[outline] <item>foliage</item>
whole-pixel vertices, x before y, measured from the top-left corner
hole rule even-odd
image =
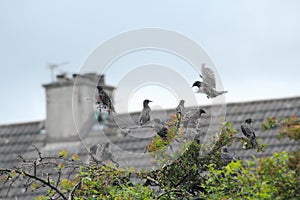
[[[133,184],[130,178],[133,174],[137,175],[134,169],[126,170],[119,168],[115,168],[109,165],[104,165],[99,167],[95,166],[90,166],[85,169],[81,167],[80,172],[75,179],[76,180],[81,179],[81,186],[75,193],[76,199],[80,200],[87,199],[100,199],[98,200],[107,199],[144,199],[150,199],[154,197],[154,193],[150,190],[149,186],[145,186],[142,184]]]
[[[154,152],[160,150],[164,148],[168,145],[173,141],[180,130],[180,129],[178,126],[179,121],[177,117],[174,115],[172,115],[170,120],[167,122],[168,132],[166,138],[163,138],[159,136],[158,135],[154,137],[147,147],[148,152]]]
[[[289,154],[285,152],[276,153],[271,157],[257,159],[258,163],[251,161],[242,161],[232,162],[221,169],[216,169],[213,164],[209,165],[209,169],[210,171],[205,182],[202,183],[203,188],[205,189],[205,193],[202,193],[204,198],[215,199],[300,199],[299,188],[299,174],[289,168],[288,164],[289,158]]]
[[[268,117],[261,125],[262,130],[264,131],[268,130],[281,126],[280,130],[279,131],[279,139],[281,139],[283,137],[289,137],[289,138],[299,142],[300,140],[300,119],[295,115],[292,116],[287,118],[280,118]]]

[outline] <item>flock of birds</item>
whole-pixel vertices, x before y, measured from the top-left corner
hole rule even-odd
[[[191,87],[197,87],[197,93],[201,93],[205,94],[209,98],[214,98],[220,95],[227,93],[227,91],[216,91],[216,81],[214,73],[211,69],[207,67],[203,63],[200,77],[203,81],[195,81]],[[200,118],[202,114],[206,114],[205,110],[200,108],[191,112],[187,112],[183,118],[184,109],[185,109],[184,105],[185,101],[181,99],[176,109],[177,114],[176,115],[178,120],[177,129],[180,125],[180,122],[183,122],[183,127],[187,127],[189,123],[195,123],[196,120]],[[98,93],[98,97],[96,103],[98,107],[101,113],[101,108],[105,108],[109,113],[115,112],[111,98],[109,96],[99,84],[97,87]],[[253,119],[249,118],[242,123],[241,128],[243,134],[247,137],[250,142],[252,147],[254,148],[258,146],[254,129],[252,126]],[[141,127],[150,123],[151,121],[151,109],[149,105],[152,101],[146,98],[143,102],[143,108],[139,116],[138,122]],[[154,120],[158,126],[155,126],[155,130],[158,135],[163,138],[166,138],[168,132],[168,128],[158,119],[154,119]],[[95,152],[95,145],[90,148],[90,152]],[[227,148],[223,148],[224,155],[228,154]]]

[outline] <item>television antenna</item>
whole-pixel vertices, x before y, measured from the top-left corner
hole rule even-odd
[[[51,72],[51,82],[55,81],[54,80],[54,70],[59,67],[65,65],[69,64],[69,62],[64,62],[60,63],[47,63],[48,70],[49,68]]]

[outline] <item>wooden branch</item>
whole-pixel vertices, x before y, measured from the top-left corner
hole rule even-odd
[[[78,183],[73,187],[69,194],[68,200],[73,200],[74,196],[74,193],[79,186],[80,188],[81,182],[82,184],[82,179],[80,179]]]
[[[159,199],[165,195],[169,195],[171,192],[178,193],[183,194],[181,193],[186,193],[191,194],[186,191],[181,189],[172,189],[170,190],[169,190],[160,194],[161,195],[158,195],[156,199]]]
[[[146,179],[151,181],[155,183],[157,186],[161,186],[161,185],[158,181],[154,179],[149,176],[147,176]]]
[[[57,188],[60,182],[61,176],[61,168],[59,168],[57,181],[56,182],[56,186]]]
[[[229,141],[237,139],[235,140],[241,140],[245,141],[248,139],[244,137],[240,137],[234,136],[229,138],[228,138],[223,142],[227,144]],[[215,148],[210,152],[208,153],[210,154],[222,148],[224,146],[221,145],[219,146],[216,148]]]
[[[35,145],[32,145],[38,154],[39,159],[36,161],[41,162],[43,158],[42,159],[42,154],[41,153]]]
[[[14,169],[15,170],[7,169],[0,169],[0,171],[4,172],[9,173],[13,171],[17,173],[18,174],[23,175],[40,182],[49,187],[53,190],[57,192],[61,197],[62,199],[67,200],[67,198],[65,196],[58,188],[51,184],[49,180],[45,180],[38,177],[30,174],[22,170],[23,171],[21,171]]]

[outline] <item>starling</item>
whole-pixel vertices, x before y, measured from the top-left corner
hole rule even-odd
[[[180,100],[179,104],[176,109],[177,113],[177,118],[180,119],[184,110],[184,105],[185,101],[184,100]]]
[[[206,114],[206,111],[203,109],[200,108],[196,110],[192,110],[187,113],[186,113],[184,121],[184,127],[187,127],[189,123],[194,123],[203,115],[201,114]]]
[[[114,159],[114,157],[112,153],[109,149],[109,142],[107,142],[103,144],[96,144],[90,147],[90,152],[93,156],[93,160],[90,159],[90,161],[99,161],[104,162],[110,161],[118,165],[118,164]]]
[[[146,123],[150,122],[150,117],[151,109],[148,104],[150,104],[148,103],[153,101],[147,99],[143,101],[143,109],[141,113],[140,112],[139,120],[139,124],[142,125],[146,124]]]
[[[227,93],[227,91],[217,91],[216,88],[216,82],[214,72],[209,68],[204,66],[206,65],[204,63],[202,66],[202,75],[199,76],[203,79],[202,83],[201,81],[195,81],[192,87],[198,87],[198,91],[199,93],[203,93],[207,95],[207,98],[212,98],[216,97],[225,93]]]
[[[258,144],[256,140],[256,136],[254,130],[254,129],[251,124],[253,121],[254,123],[253,119],[249,118],[247,119],[246,119],[244,123],[241,125],[241,129],[244,135],[249,139],[251,144],[254,148],[258,146]]]
[[[160,129],[157,133],[161,138],[166,139],[167,137],[168,129],[165,127],[164,127]]]
[[[184,100],[180,100],[179,104],[176,109],[176,113],[177,111],[176,115],[178,123],[177,124],[177,128],[179,128],[181,120],[182,115],[184,110],[184,105],[185,101]]]
[[[99,148],[100,150],[101,145],[100,144],[96,144],[90,147],[90,153],[94,155],[96,155],[98,150]]]
[[[114,113],[115,111],[115,110],[112,104],[112,101],[105,91],[103,89],[101,86],[97,86],[99,98],[100,102],[96,102],[99,103],[101,102],[103,105],[104,106],[109,109],[109,112],[113,111]]]
[[[222,159],[224,164],[227,165],[233,160],[234,161],[238,160],[234,157],[234,156],[229,153],[227,147],[224,147],[222,150],[221,157]]]

